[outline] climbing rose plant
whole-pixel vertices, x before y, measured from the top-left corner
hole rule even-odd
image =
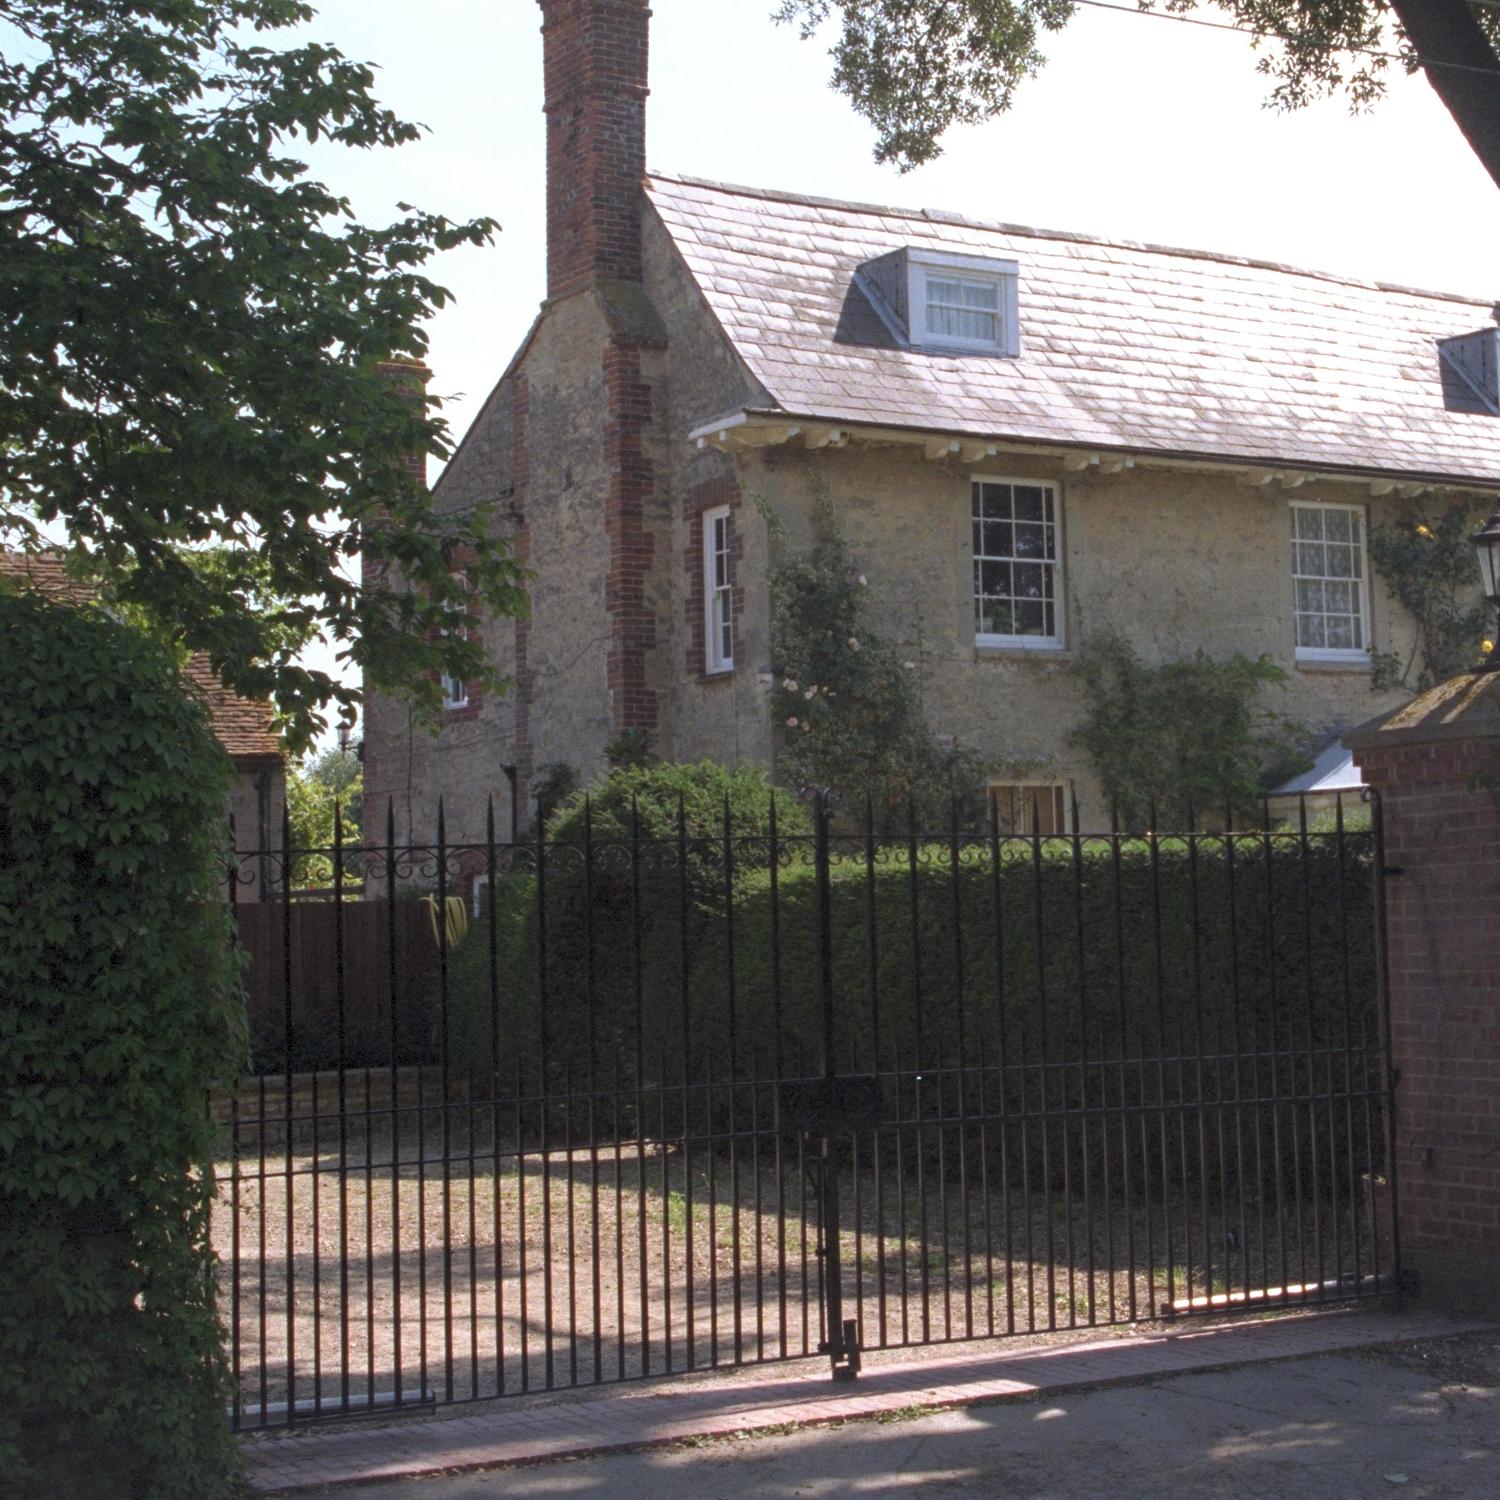
[[[770,570],[773,676],[770,692],[773,720],[784,745],[779,761],[782,778],[798,788],[833,788],[845,817],[862,818],[867,798],[880,826],[902,828],[913,816],[921,832],[939,833],[947,829],[956,809],[962,822],[972,827],[982,815],[983,762],[971,749],[940,744],[928,725],[921,700],[919,661],[903,654],[871,621],[869,582],[851,552],[825,484],[815,478],[812,547],[794,553],[783,520],[765,501],[758,502],[770,529],[776,561]]]

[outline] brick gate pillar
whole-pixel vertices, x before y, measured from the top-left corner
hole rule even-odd
[[[1367,781],[1380,795],[1384,818],[1391,1061],[1397,1074],[1394,1151],[1403,1266],[1417,1274],[1423,1294],[1459,1306],[1483,1303],[1492,1308],[1500,1286],[1500,672],[1457,677],[1344,737]]]

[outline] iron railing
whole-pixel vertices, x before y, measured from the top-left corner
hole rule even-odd
[[[570,820],[569,837],[515,842],[449,838],[441,808],[430,844],[377,841],[238,853],[233,868],[257,883],[269,867],[283,942],[273,955],[281,1014],[256,1041],[261,1072],[218,1106],[224,1134],[214,1226],[240,1427],[824,1354],[836,1374],[854,1375],[864,1350],[1355,1299],[1391,1289],[1398,1263],[1389,1163],[1390,1089],[1382,1012],[1379,804],[1290,825],[1049,836],[950,828],[931,837],[834,821],[822,799],[808,813],[773,807],[764,828],[690,826],[685,809],[594,807]],[[333,873],[325,953],[294,939],[289,885],[311,852]],[[468,931],[417,924],[397,922],[397,908],[424,895],[465,897]],[[351,962],[345,884],[362,876],[360,944],[385,948]],[[333,1013],[311,1022],[300,997],[326,987],[332,969]]]

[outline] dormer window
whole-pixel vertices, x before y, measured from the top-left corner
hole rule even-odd
[[[948,342],[999,348],[1002,341],[1001,297],[998,280],[958,275],[929,270],[924,272],[926,336],[928,342]]]
[[[906,247],[861,266],[858,279],[894,334],[910,347],[938,352],[989,353],[1015,357],[1019,352],[1017,291],[1018,265],[1014,261]]]

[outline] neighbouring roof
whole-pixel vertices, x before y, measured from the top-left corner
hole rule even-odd
[[[902,427],[996,439],[1500,484],[1500,418],[1446,407],[1436,341],[1490,324],[1493,302],[1412,290],[1240,258],[968,220],[952,215],[874,207],[655,175],[645,183],[648,196],[732,344],[778,408],[797,418]],[[852,279],[856,267],[902,245],[1018,261],[1021,356],[945,355],[902,349]]]
[[[1275,797],[1303,794],[1361,791],[1365,784],[1359,769],[1355,766],[1352,753],[1335,736],[1319,751],[1311,768],[1275,788],[1269,795]]]
[[[206,655],[195,653],[190,658],[182,674],[208,707],[214,736],[234,761],[284,758],[280,741],[272,728],[272,707],[266,702],[238,697],[220,682]],[[28,554],[0,550],[0,575],[52,598],[75,604],[88,603],[96,597],[94,588],[69,576],[61,554],[51,552]]]

